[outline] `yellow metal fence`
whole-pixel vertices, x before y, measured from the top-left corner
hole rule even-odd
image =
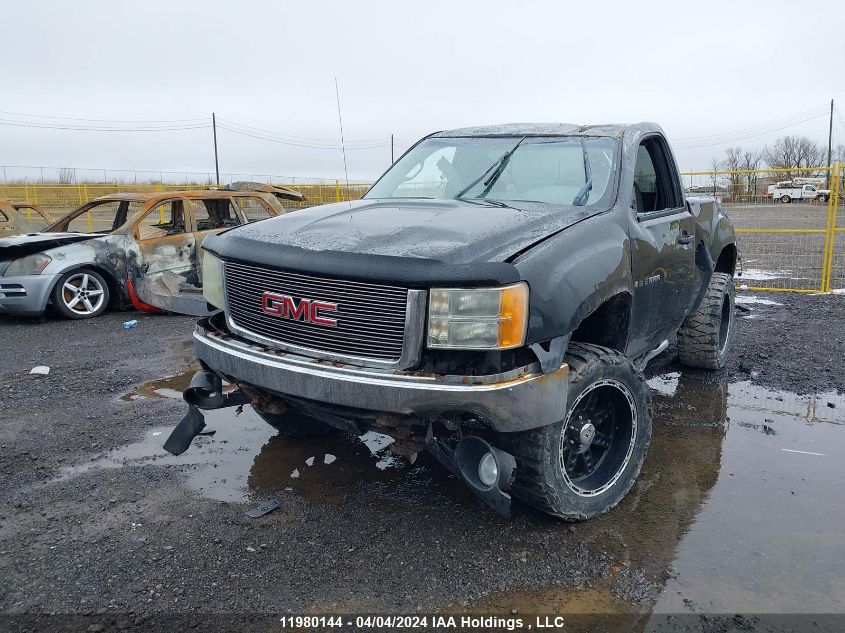
[[[843,211],[842,162],[831,166],[782,169],[687,172],[681,175],[687,195],[717,196],[737,230],[737,238],[743,264],[743,276],[736,281],[751,290],[780,291],[811,293],[828,292],[845,288],[845,218]],[[770,195],[770,187],[788,181],[799,187],[810,183],[819,190],[825,190],[829,182],[831,193],[784,203]]]
[[[815,168],[686,172],[682,176],[687,195],[717,195],[737,230],[739,247],[743,263],[743,275],[737,282],[753,290],[802,292],[809,293],[845,290],[845,189],[842,182],[845,171],[841,162],[831,166]],[[57,218],[93,198],[119,192],[155,192],[169,190],[202,189],[208,185],[113,184],[32,184],[0,185],[0,198],[39,204],[52,217]],[[369,183],[349,184],[338,182],[317,184],[283,184],[304,194],[308,201],[303,203],[284,203],[291,209],[333,202],[360,198],[369,188]],[[820,189],[830,182],[830,196],[823,202],[817,199],[797,200],[787,204],[773,200],[768,191],[769,186],[787,180],[802,182],[814,180]]]
[[[0,184],[0,197],[13,201],[39,204],[50,216],[56,219],[87,202],[95,198],[116,193],[152,193],[164,191],[209,189],[209,185],[127,184],[118,183],[108,184]],[[360,198],[369,188],[370,183],[345,183],[338,181],[332,183],[283,185],[301,193],[308,199],[302,203],[284,201],[285,206],[291,208],[300,208],[333,202]]]

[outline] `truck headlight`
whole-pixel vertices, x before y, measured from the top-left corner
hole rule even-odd
[[[202,280],[203,296],[208,303],[218,308],[224,308],[223,275],[223,264],[222,260],[206,250],[202,250]]]
[[[7,276],[28,275],[40,274],[52,261],[51,257],[43,253],[37,253],[13,261],[8,267],[3,275]]]
[[[528,302],[528,287],[526,283],[520,282],[506,287],[477,289],[463,289],[447,288],[430,290],[429,305],[428,348],[442,348],[490,350],[515,348],[524,344],[527,326]]]

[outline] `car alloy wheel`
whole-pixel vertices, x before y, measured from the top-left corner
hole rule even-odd
[[[77,314],[85,316],[95,314],[102,306],[105,296],[101,282],[94,276],[84,272],[79,272],[66,279],[61,290],[61,297],[64,304],[69,310]]]

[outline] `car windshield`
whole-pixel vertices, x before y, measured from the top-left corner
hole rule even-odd
[[[511,202],[535,202],[568,205],[586,205],[598,203],[610,189],[616,162],[616,140],[607,138],[555,137],[471,137],[441,138],[425,139],[397,161],[364,197],[369,198],[414,198],[447,199],[454,198]]]

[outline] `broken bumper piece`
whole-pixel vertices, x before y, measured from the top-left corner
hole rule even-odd
[[[510,518],[511,497],[506,491],[511,487],[516,466],[515,458],[507,452],[493,447],[480,437],[468,436],[459,441],[454,448],[434,437],[430,428],[425,442],[428,450],[451,472],[462,479],[467,486],[486,504],[503,517]]]
[[[226,333],[214,330],[207,319],[201,319],[194,333],[195,355],[207,368],[233,382],[243,382],[279,395],[348,407],[424,418],[447,412],[462,412],[477,415],[494,431],[513,432],[547,425],[561,420],[566,410],[568,367],[564,365],[544,374],[538,364],[501,374],[478,376],[452,376],[401,372],[390,369],[367,368],[318,360],[290,353],[277,352],[236,338]]]
[[[249,402],[239,390],[225,395],[222,386],[222,382],[218,376],[207,371],[199,371],[193,377],[189,386],[183,393],[183,398],[189,405],[188,412],[170,434],[162,448],[174,455],[181,455],[189,448],[194,438],[202,433],[205,426],[204,417],[200,409],[210,410],[244,405]]]

